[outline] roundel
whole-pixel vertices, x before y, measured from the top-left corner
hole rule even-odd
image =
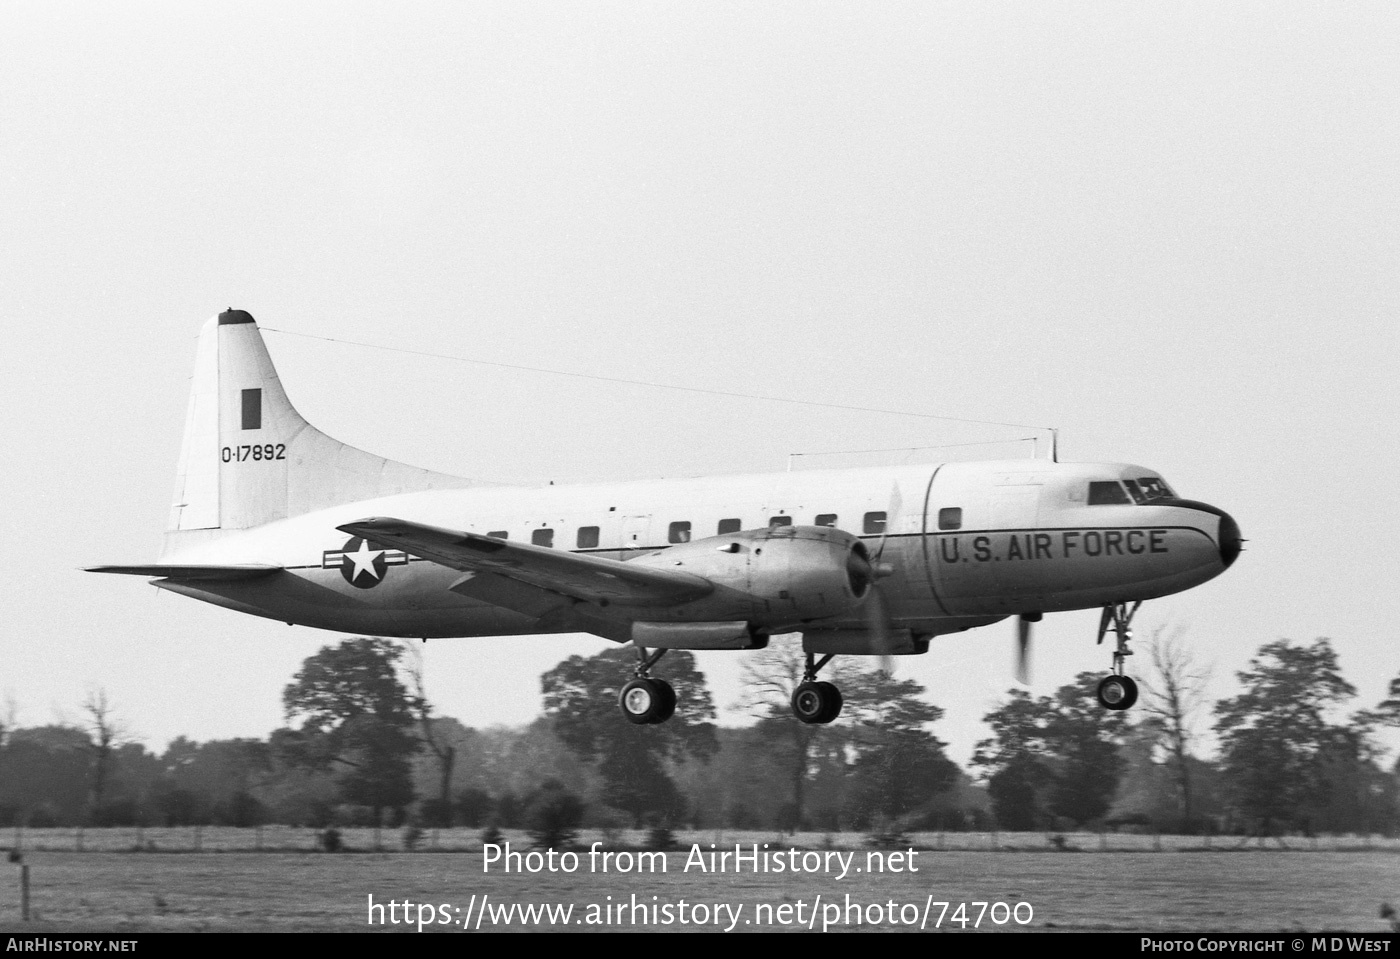
[[[342,556],[340,570],[344,579],[353,586],[363,589],[373,588],[383,581],[388,565],[385,550],[374,548],[361,537],[351,537],[341,549]]]

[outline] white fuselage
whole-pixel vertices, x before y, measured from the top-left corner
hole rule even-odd
[[[590,485],[430,490],[344,504],[238,531],[174,538],[163,563],[266,564],[284,568],[266,579],[230,582],[156,581],[164,588],[240,611],[313,627],[407,637],[486,636],[552,631],[525,615],[457,594],[449,588],[461,571],[350,539],[336,527],[369,516],[390,516],[451,529],[625,560],[685,542],[777,524],[836,526],[860,538],[889,572],[881,584],[891,624],[926,636],[969,628],[1014,614],[1089,608],[1153,598],[1188,589],[1224,572],[1238,551],[1238,528],[1218,509],[1181,499],[1089,505],[1089,483],[1157,477],[1154,471],[1124,464],[1084,464],[1018,460],[699,478]],[[822,628],[859,628],[865,617],[857,610],[818,624]],[[686,621],[686,607],[647,611],[649,620]]]

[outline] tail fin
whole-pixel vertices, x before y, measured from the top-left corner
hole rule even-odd
[[[469,480],[408,466],[350,447],[316,430],[301,417],[287,399],[252,315],[232,308],[207,322],[200,335],[173,506],[169,519],[166,552],[189,541],[205,540],[222,532],[244,529],[343,503],[406,492],[475,485]]]

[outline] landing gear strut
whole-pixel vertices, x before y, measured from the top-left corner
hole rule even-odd
[[[833,658],[833,654],[827,654],[817,661],[812,653],[808,653],[802,682],[793,693],[791,700],[792,711],[798,720],[806,724],[827,724],[839,717],[843,704],[843,698],[838,688],[830,682],[816,681],[817,672]]]
[[[1124,659],[1133,653],[1126,647],[1132,635],[1130,625],[1142,601],[1138,601],[1130,606],[1124,603],[1106,605],[1103,610],[1098,632],[1098,641],[1101,645],[1110,626],[1116,635],[1116,647],[1113,653],[1113,672],[1099,683],[1097,690],[1097,699],[1104,708],[1116,711],[1129,709],[1138,699],[1137,684],[1125,672]]]
[[[666,653],[665,648],[650,652],[645,648],[637,647],[638,662],[635,672],[635,678],[624,685],[619,696],[619,705],[626,719],[635,724],[655,724],[664,722],[673,715],[676,705],[676,695],[672,686],[663,680],[650,678],[650,669]]]

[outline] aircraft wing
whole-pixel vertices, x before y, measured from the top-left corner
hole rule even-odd
[[[667,606],[696,599],[713,591],[713,585],[703,577],[678,570],[651,567],[432,526],[395,518],[374,517],[338,526],[341,531],[363,538],[383,548],[396,549],[469,574],[451,588],[456,592],[480,596],[486,601],[536,615],[549,604],[536,601],[564,597],[594,603],[603,602],[646,607]],[[483,593],[488,591],[500,599],[493,600]],[[541,596],[533,590],[540,590],[553,596]],[[520,586],[535,588],[522,592]]]
[[[162,565],[106,566],[89,567],[84,571],[155,577],[192,581],[237,581],[263,577],[282,570],[281,566],[251,564],[236,565]]]

